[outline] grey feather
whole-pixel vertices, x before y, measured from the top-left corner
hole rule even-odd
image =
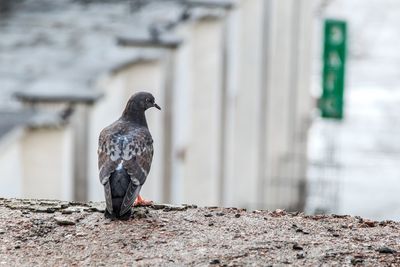
[[[106,201],[106,207],[109,213],[112,214],[113,212],[112,200],[112,196],[111,192],[110,183],[108,182],[104,184],[104,188]]]
[[[136,185],[132,182],[131,182],[126,192],[125,196],[121,205],[120,214],[121,215],[125,214],[132,206],[134,202],[139,194],[141,187],[141,186]]]

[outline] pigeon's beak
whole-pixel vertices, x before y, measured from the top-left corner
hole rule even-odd
[[[154,107],[160,110],[161,110],[161,107],[155,103],[154,102]]]

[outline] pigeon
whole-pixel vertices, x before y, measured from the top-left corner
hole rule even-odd
[[[153,140],[148,128],[145,113],[147,109],[154,107],[160,110],[162,109],[155,103],[155,99],[152,94],[145,92],[140,92],[133,95],[129,100],[121,117],[116,121],[101,131],[99,138],[98,156],[99,178],[104,187],[106,206],[105,217],[112,219],[129,219],[131,216],[131,208],[133,204],[138,205],[144,205],[152,203],[143,199],[139,194],[142,187],[150,170],[153,154]]]

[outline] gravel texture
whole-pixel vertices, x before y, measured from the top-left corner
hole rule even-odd
[[[391,221],[378,222],[350,216],[326,215],[307,216],[301,213],[288,213],[282,210],[270,211],[247,211],[243,209],[210,207],[201,208],[186,205],[176,206],[159,204],[149,207],[135,207],[133,218],[127,221],[111,221],[103,217],[104,203],[84,203],[37,200],[0,199],[0,266],[79,266],[83,265],[104,266],[194,266],[241,266],[245,265],[266,266],[294,265],[301,266],[316,266],[325,265],[348,266],[352,265],[367,266],[400,266],[400,223]]]

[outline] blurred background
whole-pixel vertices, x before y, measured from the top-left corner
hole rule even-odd
[[[0,0],[0,197],[44,198],[85,201],[103,201],[103,188],[98,179],[97,160],[98,132],[120,116],[129,96],[138,91],[152,92],[163,111],[147,110],[148,124],[154,140],[155,152],[152,168],[142,192],[145,198],[161,202],[232,206],[254,209],[282,209],[312,213],[335,213],[359,215],[373,219],[400,219],[400,140],[400,94],[399,24],[400,2],[392,0],[214,0]]]

